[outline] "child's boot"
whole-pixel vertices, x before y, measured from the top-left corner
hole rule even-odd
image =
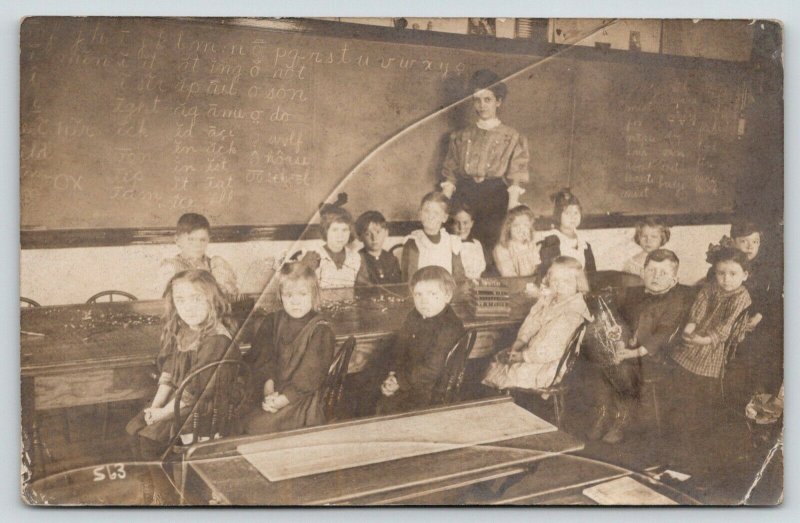
[[[623,441],[624,437],[624,431],[628,424],[630,416],[630,407],[629,402],[622,400],[618,400],[616,407],[617,412],[613,423],[608,431],[602,439],[605,442],[611,444],[617,444]]]
[[[606,433],[614,418],[614,410],[611,405],[604,402],[596,410],[597,416],[593,425],[587,434],[587,438],[592,441],[599,440]]]

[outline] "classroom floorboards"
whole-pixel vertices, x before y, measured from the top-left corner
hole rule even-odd
[[[712,430],[695,439],[688,445],[666,433],[658,435],[646,404],[634,418],[624,441],[616,445],[588,441],[578,457],[611,464],[639,472],[655,467],[664,467],[691,475],[686,482],[667,482],[672,486],[705,504],[718,505],[738,504],[746,492],[762,463],[771,443],[765,442],[753,447],[745,420],[728,412]],[[107,481],[95,483],[91,481],[93,467],[109,463],[130,462],[132,458],[125,433],[126,422],[136,414],[138,406],[129,403],[112,405],[109,412],[106,438],[102,436],[103,409],[86,407],[63,411],[53,411],[40,416],[40,434],[48,454],[46,473],[51,479],[47,483],[47,497],[52,503],[134,505],[141,503],[140,475],[147,472],[144,468],[129,467],[128,481]],[[593,420],[593,408],[588,400],[576,394],[567,397],[567,412],[563,422],[566,431],[583,439]],[[778,460],[765,473],[761,486],[750,499],[751,504],[774,504],[781,499],[782,463]],[[522,404],[522,406],[552,422],[551,403]],[[465,395],[473,397],[483,396],[488,392],[480,385],[465,388]],[[523,492],[537,482],[525,477],[514,488],[514,494]],[[67,414],[69,418],[69,442],[65,437]],[[479,502],[485,499],[465,497],[464,502]],[[776,435],[768,429],[760,429],[773,440]]]

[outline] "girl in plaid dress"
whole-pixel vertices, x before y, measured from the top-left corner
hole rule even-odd
[[[674,389],[680,397],[676,405],[685,414],[683,429],[693,430],[703,420],[709,420],[712,407],[719,396],[719,380],[724,364],[724,349],[737,318],[751,303],[750,295],[742,283],[748,278],[749,263],[745,254],[735,249],[724,247],[712,253],[714,280],[702,288],[690,310],[688,322],[683,330],[681,342],[672,354],[672,358],[676,364]]]

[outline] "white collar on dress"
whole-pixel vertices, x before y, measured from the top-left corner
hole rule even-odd
[[[322,245],[318,247],[317,251],[320,256],[333,263],[335,263],[333,259],[323,243]],[[354,253],[357,255],[357,252],[350,248],[346,245],[343,250],[345,254],[345,264],[352,258]]]
[[[476,123],[477,127],[483,130],[489,131],[494,129],[500,125],[501,121],[497,117],[487,120],[478,120]]]
[[[577,242],[576,250],[585,250],[587,246],[579,231],[576,231],[576,238],[571,238],[562,233],[559,228],[554,229],[556,235],[558,236],[562,244],[566,245],[567,244],[572,245]]]
[[[440,241],[438,244],[434,244],[428,237],[423,229],[417,229],[408,235],[407,239],[413,239],[417,242],[418,248],[422,243],[430,247],[441,245],[442,242],[449,242],[452,252],[457,255],[461,253],[462,243],[460,237],[454,234],[448,234],[445,228],[440,228]]]

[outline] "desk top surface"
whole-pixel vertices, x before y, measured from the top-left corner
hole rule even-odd
[[[141,301],[37,307],[21,309],[21,375],[37,375],[62,372],[74,368],[81,370],[151,364],[158,351],[164,300]],[[396,331],[413,306],[407,284],[350,289],[325,290],[322,294],[322,312],[329,317],[333,329],[340,340],[352,335],[358,337],[382,337]],[[468,328],[494,328],[514,326],[524,318],[534,301],[525,292],[525,286],[533,280],[526,278],[506,278],[505,282],[510,291],[511,313],[502,317],[478,317],[469,310],[467,286],[460,286],[453,301],[453,308]],[[246,345],[265,315],[279,306],[275,294],[266,293],[262,297],[250,296],[234,305],[234,315],[241,326],[236,339]],[[594,288],[627,286],[631,281],[614,272],[598,274],[593,280]]]
[[[187,454],[187,467],[220,499],[232,505],[304,505],[341,503],[384,502],[403,496],[422,495],[431,488],[444,489],[466,482],[476,482],[482,478],[489,478],[508,468],[523,467],[527,464],[557,455],[582,449],[583,445],[579,440],[561,431],[552,431],[464,447],[431,454],[421,455],[316,474],[271,483],[236,450],[243,444],[271,438],[286,438],[292,435],[304,436],[312,432],[322,433],[348,425],[356,429],[360,426],[368,429],[386,418],[379,417],[353,421],[273,435],[245,437],[198,445]],[[495,398],[401,415],[412,420],[416,416],[437,411],[448,411],[506,404],[511,398]]]

